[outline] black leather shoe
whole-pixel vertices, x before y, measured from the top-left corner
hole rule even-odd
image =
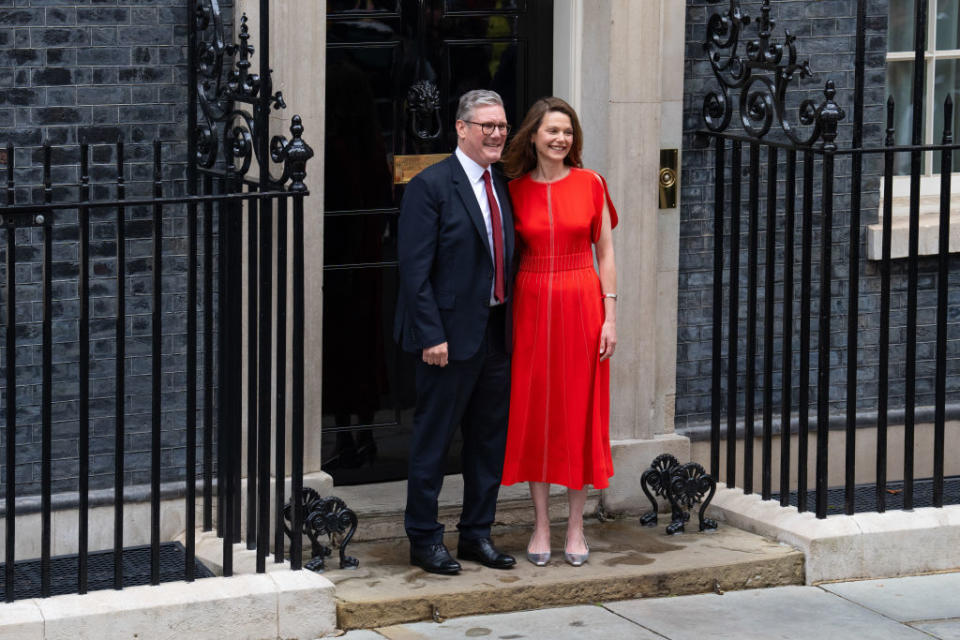
[[[447,575],[456,575],[462,567],[450,554],[443,543],[421,546],[410,546],[410,564],[419,567],[428,572]]]
[[[466,560],[478,562],[488,567],[496,569],[510,569],[516,564],[515,558],[496,549],[490,537],[471,540],[461,539],[458,544],[457,557],[462,560]]]

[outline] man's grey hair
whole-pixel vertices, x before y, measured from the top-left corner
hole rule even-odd
[[[460,98],[456,115],[456,120],[466,120],[472,117],[472,113],[477,106],[486,106],[491,105],[504,106],[502,98],[497,92],[490,90],[479,89],[469,91],[463,94]]]

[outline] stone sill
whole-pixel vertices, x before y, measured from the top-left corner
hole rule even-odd
[[[919,233],[918,256],[938,255],[939,250],[939,237],[940,199],[939,195],[923,195],[920,200],[919,219]],[[907,258],[909,254],[909,197],[898,196],[893,199],[891,234],[891,259]],[[878,213],[878,223],[866,226],[866,251],[868,260],[878,261],[882,259],[883,204],[882,197]],[[955,195],[951,202],[949,253],[960,253],[960,206]]]
[[[919,226],[919,233],[918,256],[924,256],[937,255],[939,251],[939,214],[920,215]],[[894,215],[891,231],[891,258],[896,259],[909,257],[909,219]],[[866,234],[867,254],[867,260],[879,261],[882,257],[882,239],[883,227],[882,223],[867,226]],[[949,253],[960,253],[960,212],[952,213],[950,219]]]

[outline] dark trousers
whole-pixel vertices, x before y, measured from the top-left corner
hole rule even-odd
[[[449,362],[446,367],[433,366],[419,361],[416,370],[417,400],[410,451],[405,527],[411,544],[418,546],[441,543],[444,530],[438,520],[438,497],[443,481],[444,464],[455,429],[460,425],[463,438],[462,461],[464,484],[463,506],[458,528],[462,539],[488,538],[494,517],[502,472],[509,409],[510,359],[506,351],[504,329],[505,309],[502,305],[491,309],[484,341],[474,356],[467,360]]]

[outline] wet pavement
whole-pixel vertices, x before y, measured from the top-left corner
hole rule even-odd
[[[855,581],[815,586],[791,586],[663,598],[647,598],[588,605],[582,605],[453,618],[437,622],[422,622],[346,632],[343,640],[448,640],[470,638],[505,640],[537,639],[570,640],[587,638],[645,640],[821,640],[867,639],[872,640],[960,640],[960,572],[880,580]]]

